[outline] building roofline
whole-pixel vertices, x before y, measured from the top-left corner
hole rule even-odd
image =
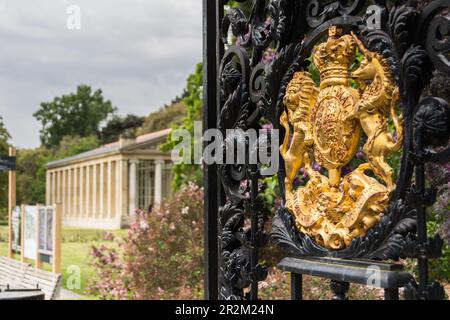
[[[74,163],[84,161],[91,160],[102,157],[120,154],[125,151],[129,151],[137,147],[144,145],[158,142],[164,140],[171,133],[171,128],[162,130],[139,136],[134,139],[121,139],[118,141],[101,146],[95,149],[91,150],[69,157],[62,159],[49,162],[45,165],[45,169],[52,169],[68,165]]]

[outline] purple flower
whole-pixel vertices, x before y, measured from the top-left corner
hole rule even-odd
[[[349,174],[353,171],[352,167],[349,165],[348,165],[342,168],[342,175],[345,176]]]
[[[265,64],[269,64],[269,63],[273,62],[276,56],[276,53],[274,49],[270,48],[268,48],[264,53],[262,58],[262,62]]]
[[[308,176],[308,175],[305,169],[303,168],[300,169],[300,174],[302,175],[302,179],[306,179]]]
[[[359,159],[365,159],[366,157],[365,153],[361,150],[360,150],[356,153],[356,157]]]
[[[322,170],[322,167],[316,162],[315,162],[312,167],[314,171],[317,171],[318,172]]]
[[[265,130],[269,131],[273,129],[273,124],[269,123],[268,124],[264,124],[261,126],[263,130]]]

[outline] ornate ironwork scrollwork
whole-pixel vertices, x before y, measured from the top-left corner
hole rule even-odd
[[[310,28],[315,28],[323,24],[326,20],[337,16],[350,15],[354,13],[359,11],[364,5],[364,1],[359,0],[345,1],[329,1],[325,4],[323,4],[318,0],[309,1],[306,11],[307,11],[307,21]]]
[[[222,22],[222,41],[227,47],[219,73],[221,96],[221,112],[218,126],[224,134],[227,129],[259,129],[258,121],[263,118],[272,123],[275,130],[280,128],[281,142],[293,129],[294,122],[280,123],[285,107],[285,98],[292,79],[300,76],[310,65],[310,57],[314,47],[320,44],[331,26],[340,26],[350,42],[355,41],[359,51],[365,56],[364,67],[375,63],[377,68],[381,65],[389,76],[382,79],[390,82],[389,96],[398,88],[398,105],[404,120],[397,129],[398,136],[396,144],[401,145],[402,152],[397,181],[391,181],[385,169],[380,169],[369,159],[373,170],[392,192],[374,224],[346,240],[345,246],[325,245],[307,233],[306,229],[300,230],[296,221],[286,205],[289,201],[284,178],[290,172],[282,157],[278,177],[283,204],[272,220],[271,240],[289,254],[384,260],[410,257],[419,259],[419,282],[408,286],[407,298],[439,298],[442,292],[438,284],[428,286],[425,266],[428,259],[439,257],[443,241],[437,236],[429,238],[426,232],[425,208],[435,202],[434,190],[425,188],[424,164],[428,162],[443,163],[449,160],[450,110],[448,102],[437,97],[422,97],[423,88],[428,84],[434,70],[450,73],[449,46],[448,40],[450,25],[448,15],[450,0],[435,0],[420,10],[411,2],[401,1],[393,6],[386,5],[385,1],[361,1],[273,0],[268,3],[263,0],[255,0],[249,18],[238,8],[230,8]],[[244,299],[244,288],[252,287],[250,298],[255,298],[257,282],[264,278],[266,272],[257,262],[257,248],[263,245],[267,239],[264,229],[265,211],[258,196],[259,166],[247,163],[218,166],[228,202],[220,210],[221,268],[221,297],[225,299]],[[227,136],[223,147],[225,152],[240,145],[250,152],[251,147],[243,135],[234,133]],[[382,13],[380,29],[368,24],[368,14]],[[264,64],[262,58],[268,47],[276,51],[273,62]],[[321,81],[326,80],[334,62],[330,59],[330,70],[322,70]],[[369,143],[374,143],[369,128],[365,128]],[[244,227],[245,216],[252,222],[251,226]],[[330,41],[326,49],[338,50]],[[380,134],[381,126],[372,132],[375,136]],[[229,42],[229,30],[236,41]],[[372,5],[372,11],[363,12],[368,5]],[[350,58],[348,65],[341,63],[348,69],[353,62]],[[336,174],[336,184],[341,176]],[[438,145],[444,147],[435,152]],[[351,31],[355,38],[351,40]]]

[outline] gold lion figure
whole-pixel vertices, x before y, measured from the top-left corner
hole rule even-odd
[[[286,178],[285,179],[286,192],[291,192],[292,188],[292,183],[301,167],[305,165],[304,161],[305,157],[304,155],[307,150],[313,143],[312,129],[310,120],[312,108],[314,107],[318,92],[316,86],[308,72],[302,71],[294,74],[293,78],[288,85],[286,90],[286,94],[284,98],[284,104],[287,109],[283,113],[280,119],[281,124],[285,130],[285,135],[282,146],[280,148],[280,152],[285,161]],[[290,122],[294,128],[291,134]]]

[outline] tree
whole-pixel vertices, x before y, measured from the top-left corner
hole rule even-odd
[[[42,126],[40,133],[41,143],[47,147],[56,147],[64,136],[73,136],[86,137],[92,135],[99,135],[100,131],[100,127],[107,119],[115,114],[116,109],[109,100],[105,100],[100,89],[92,93],[91,86],[83,85],[77,86],[77,92],[59,97],[55,97],[53,101],[41,103],[40,109],[33,114],[36,119],[41,122]]]
[[[118,140],[121,135],[131,136],[135,136],[137,131],[144,123],[145,117],[136,116],[136,115],[129,114],[125,117],[116,116],[112,119],[111,119],[101,131],[99,135],[99,138],[102,144],[110,143]]]
[[[203,112],[202,114],[203,99],[202,95],[203,91],[203,68],[200,62],[196,67],[196,71],[187,78],[186,96],[183,100],[183,102],[187,107],[187,114],[184,118],[182,124],[173,126],[173,130],[181,129],[189,131],[192,137],[191,141],[192,155],[194,155],[193,151],[196,144],[200,144],[202,141],[195,141],[194,136],[194,121],[201,121]],[[174,176],[173,185],[174,190],[179,190],[182,186],[187,185],[190,181],[198,185],[202,185],[202,173],[200,165],[181,163],[173,166],[173,172]],[[162,147],[163,152],[173,150],[179,141],[174,140],[170,134],[167,141]]]
[[[63,137],[58,147],[50,149],[43,147],[32,149],[22,149],[18,151],[17,164],[17,203],[24,203],[32,205],[45,203],[45,192],[46,170],[45,166],[48,162],[73,156],[93,149],[99,146],[98,138],[94,135],[82,138],[67,136]]]
[[[140,135],[169,128],[172,126],[182,125],[183,121],[186,116],[186,106],[183,101],[179,101],[169,105],[165,106],[157,112],[152,113],[145,119],[144,123],[137,133]]]
[[[99,139],[95,135],[91,135],[86,137],[72,136],[65,136],[61,141],[58,148],[55,150],[51,156],[51,159],[46,159],[49,161],[58,160],[73,156],[96,148],[100,146]]]
[[[51,157],[50,150],[44,147],[40,147],[35,149],[22,149],[18,151],[17,156],[17,204],[41,204],[45,203],[45,169],[44,167],[46,163]]]
[[[250,1],[242,2],[237,1],[233,0],[234,1],[229,1],[228,5],[231,7],[237,7],[243,11],[246,15],[246,17],[249,17],[251,14],[252,9],[253,5],[253,2]]]
[[[7,209],[7,198],[8,200],[7,193],[7,173],[0,173],[0,220],[4,220],[3,217],[5,216]],[[11,137],[3,123],[3,119],[0,115],[0,156],[8,155],[8,150],[9,146],[8,142]]]

